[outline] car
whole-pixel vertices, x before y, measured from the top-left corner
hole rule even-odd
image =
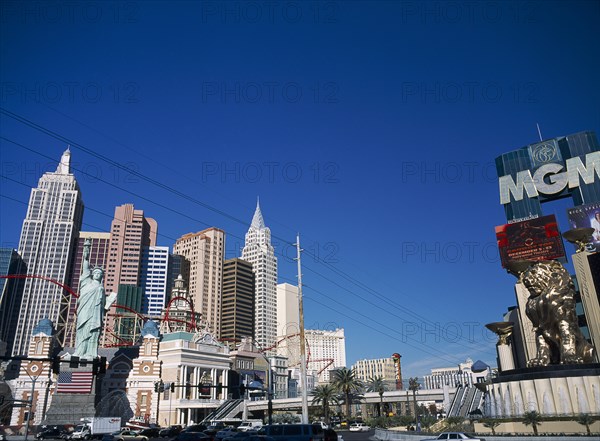
[[[57,425],[52,427],[46,428],[39,432],[35,436],[37,440],[54,439],[64,438],[65,433],[64,429],[60,428]]]
[[[173,439],[176,441],[208,441],[214,439],[210,435],[204,434],[206,433],[199,431],[198,432],[192,431],[184,432],[186,431],[182,432]]]
[[[143,435],[138,434],[138,432],[133,431],[126,428],[119,431],[114,432],[103,436],[102,441],[148,441],[148,437]]]
[[[146,436],[149,438],[155,438],[159,437],[159,433],[161,429],[158,427],[155,427],[151,428],[147,428],[143,429],[138,433],[141,435]]]
[[[215,438],[215,439],[219,440],[223,439],[236,432],[238,431],[232,426],[223,429],[216,433]]]
[[[277,441],[322,441],[324,437],[323,430],[319,424],[276,424],[264,426],[261,432],[268,436],[273,438]]]
[[[236,432],[230,433],[232,434],[225,438],[222,438],[223,441],[227,441],[232,440],[232,441],[245,440],[252,436],[259,434],[255,431],[249,431],[251,430],[248,431]]]
[[[182,426],[178,425],[171,425],[170,427],[164,428],[159,431],[159,437],[173,437],[179,434],[182,430]]]
[[[462,432],[443,432],[435,438],[431,438],[422,440],[423,441],[449,440],[460,440],[481,441],[486,441],[482,438],[472,438]]]
[[[207,426],[203,424],[193,424],[195,425],[191,425],[184,428],[181,432],[204,432],[206,429],[207,431]]]
[[[354,423],[350,425],[349,430],[352,432],[365,432],[370,430],[370,427],[363,423]]]

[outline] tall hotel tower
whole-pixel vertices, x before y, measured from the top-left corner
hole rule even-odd
[[[81,228],[83,212],[83,204],[78,184],[70,170],[71,155],[68,148],[63,154],[55,172],[47,172],[40,179],[37,188],[32,189],[26,217],[23,224],[18,251],[26,265],[28,273],[52,279],[62,284],[68,284],[72,265],[77,235]],[[30,337],[34,328],[42,318],[48,318],[55,324],[59,341],[63,341],[65,324],[70,300],[62,287],[47,280],[32,278],[25,280],[21,306],[13,348],[13,355],[23,355],[27,353]]]
[[[275,346],[277,333],[277,260],[274,254],[274,249],[271,243],[271,231],[265,225],[258,201],[257,206],[249,229],[245,237],[245,245],[242,251],[242,259],[251,262],[256,279],[255,310],[255,339],[263,350]]]
[[[136,210],[132,204],[125,204],[115,208],[115,214],[111,225],[108,262],[105,279],[105,286],[106,292],[118,292],[119,284],[134,286],[141,286],[141,267],[143,248],[156,245],[157,231],[157,223],[154,219],[145,217],[143,210]]]
[[[221,338],[221,308],[225,239],[224,231],[213,227],[199,232],[186,234],[177,240],[173,248],[173,252],[184,257],[189,261],[189,288],[188,292],[193,304],[196,313],[201,313],[203,322],[208,323],[211,331],[216,338]]]

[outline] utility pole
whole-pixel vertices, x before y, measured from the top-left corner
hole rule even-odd
[[[306,353],[305,340],[304,317],[303,309],[302,288],[301,252],[299,232],[297,236],[296,246],[297,250],[298,274],[298,297],[299,309],[300,347],[301,359],[300,364],[302,396],[302,424],[308,424],[308,402],[307,379]]]

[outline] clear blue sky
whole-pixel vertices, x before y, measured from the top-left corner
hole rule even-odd
[[[296,266],[291,245],[300,231],[303,248],[319,255],[325,264],[304,253],[306,326],[310,328],[345,328],[349,366],[357,360],[401,353],[405,376],[426,375],[431,367],[453,366],[468,357],[495,365],[495,339],[484,330],[484,323],[500,320],[508,307],[514,304],[513,279],[501,269],[495,246],[494,226],[504,222],[493,161],[498,155],[538,140],[536,122],[546,138],[600,128],[599,39],[600,6],[598,2],[391,2],[134,2],[1,2],[0,101],[2,107],[186,195],[187,199],[125,172],[73,145],[72,154],[86,207],[84,229],[108,231],[114,206],[131,202],[159,223],[159,244],[171,246],[180,235],[214,225],[227,231],[227,257],[238,256],[259,195],[266,223],[271,227],[279,260],[279,282],[295,283]],[[44,171],[53,170],[67,143],[4,115],[0,119],[2,136],[35,151],[28,151],[2,139],[0,144],[2,173],[0,207],[0,245],[17,247],[30,190]],[[559,214],[564,230],[564,202],[544,207]]]

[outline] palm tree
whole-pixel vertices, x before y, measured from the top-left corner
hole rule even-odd
[[[340,404],[337,395],[337,389],[333,385],[327,384],[317,386],[312,390],[311,395],[313,396],[312,403],[314,405],[322,405],[323,414],[325,419],[325,423],[329,424],[330,420],[329,418],[330,408],[330,404]]]
[[[587,431],[588,436],[591,435],[590,425],[594,423],[595,422],[597,418],[591,415],[585,413],[579,415],[576,421],[580,424],[585,426]]]
[[[362,391],[363,385],[361,381],[356,377],[354,371],[345,367],[344,367],[334,371],[333,386],[344,395],[346,407],[347,418],[351,419],[351,395],[358,394]]]
[[[418,379],[417,377],[411,378],[413,377],[409,378],[409,388],[413,393],[414,408],[415,420],[417,420],[418,415],[418,411],[416,397],[416,391],[420,389],[420,384],[418,383]]]
[[[379,413],[380,418],[382,416],[383,400],[383,396],[386,389],[386,385],[381,375],[376,377],[370,377],[368,381],[367,388],[367,392],[377,392],[380,397],[379,409]]]
[[[526,412],[523,415],[523,419],[524,417],[523,423],[527,426],[531,425],[533,429],[534,433],[535,436],[539,435],[538,434],[537,426],[541,425],[542,419],[542,415],[537,412],[538,411],[533,410],[532,411]]]

